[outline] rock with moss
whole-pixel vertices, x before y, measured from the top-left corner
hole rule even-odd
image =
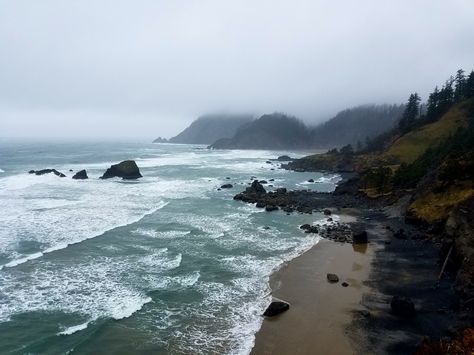
[[[138,167],[135,161],[131,160],[126,160],[114,165],[107,169],[103,175],[102,175],[101,179],[106,179],[116,177],[120,177],[124,179],[137,179],[142,177]]]

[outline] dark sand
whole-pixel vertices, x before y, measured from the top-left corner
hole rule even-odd
[[[261,329],[257,334],[254,348],[251,353],[255,355],[267,354],[355,354],[354,347],[346,333],[352,319],[353,311],[365,309],[361,306],[362,295],[369,289],[362,283],[368,279],[372,260],[376,246],[372,244],[355,246],[326,240],[321,240],[315,247],[284,266],[271,277],[270,284],[274,298],[281,299],[290,303],[290,310],[273,318],[265,318]],[[332,284],[327,281],[327,273],[334,273],[338,275],[340,282]],[[347,288],[340,285],[344,281],[350,284]]]

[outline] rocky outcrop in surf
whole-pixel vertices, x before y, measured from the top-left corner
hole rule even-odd
[[[142,177],[138,167],[135,161],[131,160],[126,160],[112,166],[106,170],[104,174],[99,179],[106,179],[116,177],[120,177],[124,179],[137,179]]]
[[[73,175],[72,179],[81,180],[88,179],[88,177],[87,173],[85,169],[79,171],[74,175]]]
[[[44,169],[40,170],[31,170],[30,169],[29,174],[34,174],[38,176],[46,174],[53,173],[57,176],[60,177],[66,177],[66,175],[60,172],[55,169]]]

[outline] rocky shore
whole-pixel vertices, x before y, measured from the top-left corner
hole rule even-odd
[[[450,244],[443,235],[434,233],[430,226],[408,223],[403,213],[403,198],[396,197],[372,199],[360,193],[353,175],[346,175],[344,180],[333,193],[318,193],[305,190],[291,191],[281,188],[269,192],[256,180],[244,191],[234,196],[235,200],[256,204],[256,208],[264,208],[269,212],[280,209],[288,214],[296,212],[303,213],[322,212],[326,217],[326,222],[318,225],[304,225],[299,227],[307,233],[317,233],[339,246],[352,242],[354,250],[370,250],[372,254],[370,261],[371,270],[361,282],[365,287],[356,306],[348,310],[352,316],[350,321],[344,324],[344,333],[350,340],[351,347],[341,353],[374,353],[407,354],[414,353],[427,346],[438,346],[440,340],[449,343],[462,335],[464,330],[472,325],[474,317],[469,305],[460,299],[460,292],[468,293],[472,283],[459,281],[458,269],[453,263],[454,258],[446,258]],[[268,333],[260,340],[261,336],[257,335],[257,345],[253,354],[267,353],[265,344],[268,337]],[[343,223],[333,221],[332,214],[350,214],[354,220]],[[296,354],[311,354],[313,350],[304,347],[299,351],[291,351]],[[276,317],[283,319],[292,311],[291,307],[288,312]],[[468,211],[464,210],[462,217],[466,220]],[[274,348],[272,353],[286,353]],[[459,228],[456,222],[452,219],[453,228]],[[278,328],[272,319],[272,329]],[[337,259],[332,269],[337,270]]]

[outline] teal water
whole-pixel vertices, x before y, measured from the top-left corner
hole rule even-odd
[[[324,216],[295,214],[288,216],[281,211],[268,213],[231,198],[244,189],[252,176],[267,180],[275,178],[274,187],[305,188],[331,192],[339,177],[314,173],[296,173],[278,169],[279,163],[267,164],[267,160],[282,154],[299,156],[304,153],[260,151],[211,151],[201,146],[156,144],[137,142],[106,142],[26,141],[0,139],[0,333],[0,354],[245,354],[249,352],[262,321],[261,314],[270,301],[269,276],[286,261],[295,257],[317,243],[319,237],[302,233],[298,228],[299,224],[319,222]],[[135,159],[144,177],[138,181],[102,180],[97,179],[109,165],[127,159]],[[27,174],[28,169],[55,168],[65,173],[68,178],[59,178],[53,175],[36,176]],[[70,169],[75,170],[87,169],[90,180],[74,181]],[[235,188],[218,191],[219,186],[230,181]],[[314,184],[305,183],[310,178],[317,180]]]

